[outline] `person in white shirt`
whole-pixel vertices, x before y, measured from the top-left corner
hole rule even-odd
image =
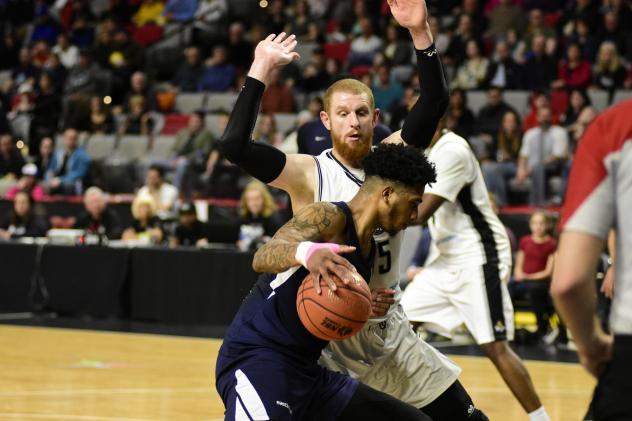
[[[146,195],[151,196],[154,200],[157,206],[157,215],[162,219],[166,219],[175,215],[175,207],[179,193],[176,187],[164,181],[164,168],[158,165],[151,165],[148,170],[146,178],[146,185],[140,188],[136,196]]]
[[[529,200],[531,205],[541,205],[545,203],[548,179],[552,176],[561,175],[563,165],[568,156],[569,150],[568,132],[563,128],[556,125],[551,125],[552,111],[547,105],[537,111],[538,126],[528,130],[523,137],[516,180],[517,184],[524,184],[529,177],[530,181],[530,193]]]
[[[78,63],[79,57],[79,50],[76,46],[71,44],[67,35],[61,32],[57,38],[57,43],[52,49],[52,53],[56,54],[65,68],[69,69],[73,67]]]
[[[361,18],[359,22],[361,33],[358,37],[353,40],[350,47],[349,64],[351,67],[359,65],[371,65],[375,54],[382,49],[383,41],[373,33],[373,26],[371,22],[368,18]]]
[[[423,270],[416,276],[403,293],[401,304],[409,320],[414,323],[424,323],[429,330],[449,336],[454,329],[464,324],[485,353],[494,364],[508,386],[528,414],[531,421],[549,421],[548,416],[536,392],[532,381],[524,364],[508,345],[514,334],[513,308],[506,284],[510,275],[512,261],[510,243],[505,229],[493,210],[478,161],[465,139],[448,130],[439,130],[430,146],[428,159],[436,165],[437,181],[427,188],[419,209],[419,223],[428,223],[432,239],[431,249]]]

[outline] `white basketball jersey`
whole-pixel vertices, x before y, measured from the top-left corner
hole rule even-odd
[[[318,156],[314,157],[316,161],[315,186],[315,201],[349,201],[356,195],[365,178],[364,171],[360,169],[354,169],[346,167],[334,157],[331,149],[327,149]],[[385,232],[381,232],[374,235],[376,246],[375,260],[372,275],[369,283],[370,289],[381,288],[397,288],[399,284],[399,257],[401,244],[404,232],[391,236]]]

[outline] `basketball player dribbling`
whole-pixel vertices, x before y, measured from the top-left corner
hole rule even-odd
[[[426,184],[435,181],[434,167],[417,150],[409,146],[382,144],[363,161],[366,180],[355,197],[348,202],[319,202],[306,206],[278,231],[274,237],[254,254],[253,267],[256,271],[270,270],[278,275],[262,275],[240,308],[229,328],[219,352],[216,368],[216,385],[226,407],[225,420],[431,420],[425,414],[412,406],[362,384],[347,375],[335,372],[318,365],[318,359],[327,342],[310,334],[300,321],[296,306],[297,292],[304,278],[310,273],[316,278],[331,276],[326,266],[334,262],[340,279],[350,280],[356,270],[363,278],[369,279],[376,249],[372,234],[378,227],[392,234],[406,228],[417,216],[417,212]],[[346,259],[335,253],[345,253]]]
[[[332,136],[333,148],[316,157],[298,154],[286,155],[274,148],[251,140],[251,132],[257,117],[260,100],[271,71],[299,58],[293,51],[297,41],[282,34],[277,37],[272,35],[256,47],[254,60],[243,88],[237,100],[224,136],[219,141],[224,156],[260,180],[289,193],[295,213],[307,205],[319,201],[349,200],[356,194],[364,180],[364,173],[359,162],[371,151],[373,131],[379,115],[370,89],[356,80],[344,79],[333,84],[325,94],[325,111],[321,113],[321,119]],[[322,353],[320,364],[335,371],[347,374],[365,384],[421,409],[436,421],[486,420],[485,415],[477,409],[458,379],[460,368],[418,337],[411,328],[399,304],[399,255],[402,236],[377,233],[377,255],[369,284],[373,295],[373,316],[358,334],[348,339],[331,343]],[[424,148],[430,143],[438,121],[448,104],[447,85],[427,22],[426,3],[422,0],[388,1],[392,14],[399,24],[409,30],[416,50],[418,75],[421,88],[420,98],[412,108],[401,131],[391,135],[390,140],[402,139],[411,145]]]

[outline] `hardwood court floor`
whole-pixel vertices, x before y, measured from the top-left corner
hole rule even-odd
[[[167,336],[28,327],[0,326],[0,420],[83,421],[139,421],[160,420],[197,421],[222,419],[223,409],[221,401],[214,388],[214,363],[221,341]],[[580,420],[588,404],[594,383],[578,364],[527,362],[528,367],[544,403],[553,420],[562,421]],[[527,421],[526,417],[492,366],[486,359],[478,357],[453,357],[464,370],[461,379],[477,403],[493,421]]]

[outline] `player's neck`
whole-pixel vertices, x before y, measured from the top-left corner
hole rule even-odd
[[[370,196],[360,193],[347,203],[351,212],[359,242],[363,248],[363,252],[369,252],[367,247],[370,242],[374,232],[377,228],[378,222],[377,208],[371,203]]]
[[[362,168],[361,160],[353,161],[355,160],[349,160],[344,157],[338,152],[333,147],[332,152],[335,158],[346,167],[352,169],[357,170]]]

